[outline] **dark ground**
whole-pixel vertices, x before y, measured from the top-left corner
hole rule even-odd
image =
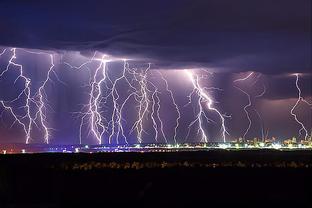
[[[231,207],[235,205],[250,207],[312,207],[312,151],[304,151],[284,152],[278,151],[208,151],[204,152],[149,153],[111,153],[89,154],[36,154],[14,155],[0,155],[0,207],[115,207],[119,206],[128,207]]]

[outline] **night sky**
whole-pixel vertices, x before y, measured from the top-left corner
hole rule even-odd
[[[90,93],[90,80],[102,62],[95,60],[77,69],[68,65],[78,66],[91,60],[96,50],[96,59],[100,59],[103,54],[107,54],[112,60],[106,64],[106,75],[112,80],[103,82],[103,96],[108,95],[113,83],[122,73],[126,58],[130,68],[136,68],[138,73],[142,73],[151,65],[147,73],[148,89],[154,91],[154,84],[159,91],[160,115],[168,142],[174,143],[173,137],[177,113],[162,76],[166,79],[181,114],[177,131],[177,142],[196,142],[201,140],[201,134],[198,130],[199,122],[195,123],[188,134],[188,127],[199,110],[198,96],[192,95],[193,104],[187,105],[193,88],[192,83],[185,71],[190,71],[200,79],[200,85],[213,101],[213,106],[224,116],[227,132],[226,139],[231,140],[243,136],[248,126],[248,119],[243,109],[248,103],[248,97],[241,90],[250,94],[251,105],[246,108],[252,122],[245,139],[260,138],[267,134],[269,138],[276,137],[280,140],[295,136],[304,139],[304,134],[298,135],[301,126],[290,113],[298,98],[298,91],[295,84],[297,76],[302,98],[294,110],[298,119],[311,135],[312,126],[312,87],[311,44],[311,0],[279,0],[238,0],[234,1],[220,0],[153,0],[75,1],[1,0],[0,5],[0,74],[6,70],[14,51],[11,48],[17,48],[14,63],[23,65],[24,75],[31,80],[30,96],[36,100],[51,65],[49,54],[53,54],[54,72],[44,90],[46,109],[45,114],[50,133],[50,143],[59,144],[80,143],[79,130],[81,128],[82,143],[98,143],[95,137],[90,130],[90,119],[81,127],[81,121]],[[26,80],[18,78],[19,66],[10,65],[9,70],[0,77],[0,100],[12,108],[15,113],[27,126],[29,121],[23,117],[26,113],[25,108],[21,108],[25,103],[25,93],[15,102],[10,102],[22,92]],[[25,142],[25,135],[21,125],[15,122],[11,113],[0,104],[1,119],[0,126],[0,143]],[[206,100],[202,100],[201,104],[208,118],[202,123],[209,141],[221,141],[221,121],[218,115],[206,108]],[[138,110],[135,100],[131,98],[124,109],[121,121],[129,143],[137,143],[137,133],[129,130],[137,118]],[[155,142],[155,133],[150,111],[143,119],[143,142]],[[119,106],[131,92],[129,85],[124,80],[119,82],[113,95],[117,92],[120,97],[117,102]],[[101,103],[100,113],[105,118],[111,119],[114,107],[112,96],[108,96],[106,103]],[[31,143],[44,143],[44,131],[40,125],[34,125],[31,134]],[[108,124],[108,134],[103,135],[102,142],[107,143],[112,130],[112,124]],[[39,108],[34,101],[31,105],[31,116],[36,117],[36,112]],[[112,143],[125,143],[124,139],[112,134]],[[165,142],[164,138],[159,134],[157,142]],[[150,99],[149,112],[154,104]],[[245,78],[250,75],[247,79],[235,82],[235,80]],[[160,121],[156,122],[160,133]],[[139,88],[138,83],[134,80],[134,85]],[[153,92],[148,92],[151,100]],[[128,74],[129,80],[134,77]]]

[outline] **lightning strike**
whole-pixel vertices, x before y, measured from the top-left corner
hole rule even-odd
[[[299,120],[297,114],[294,113],[294,112],[296,108],[302,100],[304,103],[304,98],[302,97],[302,93],[300,88],[299,85],[299,74],[295,74],[296,78],[295,85],[297,89],[298,93],[298,98],[295,104],[291,109],[290,114],[294,117],[295,121],[302,127],[299,130],[299,135],[303,134],[302,133],[303,130],[304,132],[304,139],[307,140],[308,136],[308,132],[304,125],[302,121]]]
[[[35,122],[31,115],[30,108],[30,103],[32,102],[30,86],[31,84],[31,80],[24,75],[24,73],[23,66],[14,62],[14,61],[17,57],[16,52],[16,48],[9,49],[12,53],[12,55],[6,68],[0,75],[0,79],[5,73],[7,73],[13,65],[19,69],[19,74],[16,79],[15,78],[14,84],[16,83],[18,79],[20,79],[24,80],[24,88],[20,94],[14,99],[10,102],[12,103],[17,100],[21,98],[22,94],[26,96],[26,100],[25,105],[21,107],[26,111],[25,115],[21,118],[29,120],[27,121],[29,122],[23,121],[25,129],[24,127],[24,132],[26,136],[26,144],[28,144],[31,138],[32,123],[36,123]],[[12,107],[10,111],[15,119],[19,116],[13,112]]]
[[[244,94],[245,94],[248,100],[248,103],[243,107],[245,108],[243,108],[248,121],[248,125],[243,135],[243,139],[245,140],[246,139],[246,135],[247,135],[251,127],[252,123],[248,109],[249,108],[252,106],[251,97],[247,92],[243,90],[239,87],[234,85],[234,87],[240,91]],[[237,79],[233,81],[234,83],[239,82],[245,81],[251,77],[254,73],[255,72],[250,72],[252,73],[249,73],[246,77]]]
[[[176,140],[177,134],[177,130],[179,126],[179,121],[181,117],[181,114],[178,106],[175,100],[172,90],[169,89],[168,81],[165,78],[162,74],[163,73],[159,72],[161,79],[165,82],[166,90],[169,94],[176,111],[177,115],[176,122],[174,129],[174,138],[173,136],[174,143],[177,143],[177,138]]]
[[[20,119],[16,119],[19,117],[9,105],[5,105],[5,101],[0,101],[5,108],[5,109],[9,110],[12,115],[17,122],[22,125],[26,137],[25,141],[27,145],[31,140],[31,135],[34,124],[38,129],[40,125],[43,132],[44,142],[48,144],[49,143],[50,129],[48,126],[46,114],[46,104],[47,100],[45,92],[45,88],[48,82],[51,81],[51,75],[53,72],[58,79],[56,72],[53,70],[54,66],[53,59],[53,55],[43,52],[38,52],[30,51],[23,49],[18,49],[28,53],[40,55],[49,55],[51,63],[51,67],[49,69],[46,77],[43,83],[39,88],[37,92],[32,96],[31,89],[31,79],[27,77],[24,72],[23,65],[15,63],[15,61],[17,58],[17,49],[15,48],[10,49],[12,55],[7,66],[5,70],[0,73],[0,79],[6,73],[13,67],[17,67],[19,70],[19,74],[13,83],[15,84],[19,78],[20,79],[24,80],[24,87],[21,93],[17,97],[10,101],[11,104],[25,96],[25,105],[20,108],[25,109],[25,114]],[[35,115],[30,111],[35,110]],[[5,50],[0,54],[2,55],[7,50]]]
[[[44,139],[45,143],[49,144],[50,134],[47,122],[45,121],[47,120],[46,115],[46,110],[45,101],[47,100],[45,95],[45,91],[44,91],[47,84],[50,80],[50,76],[53,71],[54,66],[53,55],[51,54],[50,56],[51,66],[46,77],[46,78],[43,83],[41,87],[40,85],[38,92],[39,98],[39,107],[38,111],[42,127],[43,127],[44,131]]]
[[[259,119],[261,127],[261,136],[263,143],[267,137],[265,135],[264,125],[262,117],[259,112],[255,109],[254,110],[256,113]],[[263,85],[263,91],[259,94],[254,97],[256,98],[261,98],[266,92],[266,87],[267,86]]]
[[[109,137],[110,144],[115,133],[115,123],[117,123],[117,130],[116,137],[117,143],[119,143],[118,139],[120,134],[126,143],[128,143],[127,139],[125,135],[123,126],[122,122],[123,118],[122,113],[124,107],[128,101],[132,96],[138,95],[135,88],[128,79],[126,75],[126,71],[127,73],[129,69],[129,64],[124,60],[122,75],[116,79],[115,80],[112,87],[111,91],[113,103],[113,111],[111,119],[112,127],[112,131]],[[132,93],[127,96],[123,103],[119,106],[118,103],[119,96],[117,88],[117,83],[122,80],[125,80],[131,89],[134,90]]]
[[[94,135],[96,138],[99,144],[102,144],[102,138],[107,129],[107,128],[103,122],[103,118],[100,112],[100,100],[102,93],[102,85],[106,78],[106,65],[107,61],[105,59],[105,55],[103,55],[100,64],[96,70],[93,77],[91,85],[91,89],[89,103],[89,112],[88,112],[91,116],[91,130]],[[101,76],[99,80],[97,80],[97,76]]]
[[[159,94],[161,94],[161,93],[157,87],[152,83],[150,83],[154,88],[154,90],[152,94],[152,108],[151,117],[153,124],[153,128],[155,132],[155,136],[153,140],[158,141],[158,135],[161,134],[162,137],[167,144],[168,141],[164,131],[164,124],[160,116],[160,109],[161,107]],[[160,133],[158,131],[159,125],[158,127],[157,120],[160,124]]]
[[[130,68],[129,64],[126,59],[111,59],[106,54],[97,59],[98,52],[95,52],[91,58],[87,61],[78,66],[74,66],[67,62],[63,63],[72,69],[80,70],[85,68],[89,70],[90,78],[88,85],[89,89],[87,103],[83,105],[83,110],[78,114],[82,115],[79,127],[79,141],[82,145],[84,125],[88,125],[88,135],[92,134],[95,138],[98,144],[108,143],[111,144],[115,142],[118,144],[122,141],[128,144],[128,135],[125,129],[126,121],[123,114],[131,98],[136,106],[137,115],[129,134],[130,135],[134,132],[138,143],[143,143],[145,135],[149,135],[147,121],[151,121],[152,125],[152,130],[156,143],[162,137],[167,144],[168,140],[164,128],[164,118],[161,118],[160,109],[162,108],[160,95],[164,92],[170,97],[170,101],[174,107],[175,111],[175,118],[172,141],[177,144],[177,137],[182,114],[173,92],[169,87],[168,81],[160,71],[156,71],[159,75],[161,82],[154,82],[148,77],[152,74],[150,62],[145,69]],[[16,124],[21,126],[25,135],[25,140],[26,144],[30,143],[33,139],[36,133],[35,128],[41,131],[45,143],[49,144],[51,139],[51,132],[53,129],[49,126],[47,113],[49,106],[47,93],[48,83],[53,82],[53,77],[60,81],[55,70],[55,53],[29,51],[24,49],[11,48],[0,51],[0,57],[9,52],[10,55],[8,63],[0,75],[1,80],[8,72],[16,70],[18,73],[13,83],[22,82],[23,86],[21,92],[14,98],[10,100],[0,100],[0,106],[14,118],[11,127]],[[207,143],[209,139],[205,124],[211,122],[218,123],[207,117],[209,111],[217,114],[220,121],[220,132],[223,142],[226,142],[226,136],[229,135],[225,124],[227,115],[224,115],[214,106],[216,103],[210,95],[209,90],[217,90],[222,91],[222,89],[214,87],[205,87],[201,86],[202,79],[206,79],[208,75],[199,75],[189,70],[184,70],[192,85],[192,90],[188,96],[188,102],[185,106],[193,103],[196,96],[196,106],[199,108],[194,109],[195,118],[188,126],[187,139],[193,126],[198,124],[197,134],[201,134],[201,142]],[[22,51],[32,54],[48,56],[50,64],[47,73],[37,89],[32,89],[32,80],[25,72],[26,64],[20,64],[17,60],[18,53],[16,53]],[[304,134],[305,141],[308,137],[308,132],[303,122],[299,120],[298,116],[295,111],[299,104],[302,103],[312,106],[309,102],[302,97],[302,93],[299,84],[299,74],[295,74],[296,78],[295,85],[298,91],[298,98],[292,107],[290,113],[301,128],[299,130],[299,135]],[[248,121],[248,125],[243,134],[244,141],[252,126],[252,121],[250,111],[253,105],[254,98],[261,98],[266,92],[266,86],[263,84],[263,90],[258,95],[252,96],[238,85],[233,86],[247,97],[248,102],[243,109],[246,115]],[[107,63],[111,61],[120,61],[123,60],[123,68],[121,74],[116,78],[110,78],[107,67]],[[245,77],[234,80],[233,83],[241,83],[252,78],[253,80],[252,86],[256,84],[261,74],[253,78],[254,72],[250,72]],[[266,140],[265,131],[260,113],[255,109],[253,109],[261,122],[261,134],[262,140]],[[128,85],[128,90],[126,96],[119,91],[119,85],[124,82]],[[16,102],[22,100],[23,102],[22,107],[23,113],[18,112],[15,108]],[[91,71],[88,65],[95,61],[100,62]],[[112,107],[109,110],[110,116],[105,116],[108,108],[107,102],[112,103]],[[160,90],[157,84],[164,84],[165,88]],[[206,73],[212,74],[204,69]]]
[[[199,131],[201,132],[202,136],[201,142],[208,142],[208,138],[205,132],[205,130],[203,124],[203,117],[207,118],[201,103],[205,102],[208,109],[213,112],[217,113],[220,118],[221,122],[221,127],[223,142],[226,142],[226,134],[229,134],[226,129],[225,124],[225,119],[223,115],[215,108],[213,106],[213,101],[210,97],[200,85],[199,83],[199,79],[198,75],[194,74],[190,71],[189,70],[185,70],[186,74],[187,74],[191,81],[193,86],[193,91],[190,93],[193,94],[195,91],[199,97],[198,101],[199,111],[199,112],[196,117],[196,120],[191,123],[189,127],[192,125],[198,120],[199,124]],[[191,97],[190,99],[191,102]]]
[[[133,131],[133,129],[136,129],[138,142],[141,143],[142,143],[143,140],[142,137],[143,132],[145,132],[143,125],[143,122],[146,115],[149,111],[150,100],[148,96],[148,93],[151,92],[147,87],[147,72],[149,71],[151,64],[149,63],[147,68],[137,75],[139,75],[139,77],[135,76],[136,81],[137,80],[140,87],[139,91],[140,95],[139,101],[138,112],[138,118],[135,122],[133,126],[131,131]]]
[[[20,118],[14,113],[13,108],[7,105],[6,105],[4,101],[0,101],[1,104],[5,110],[10,112],[10,113],[13,117],[14,118],[14,122],[11,125],[12,128],[14,126],[16,122],[22,126],[25,133],[26,131],[27,133],[26,125],[22,122],[21,118]]]

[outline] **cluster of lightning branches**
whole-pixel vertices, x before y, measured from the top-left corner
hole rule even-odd
[[[245,76],[241,78],[239,78],[233,81],[234,85],[234,87],[244,94],[247,98],[248,102],[247,103],[243,108],[244,111],[247,119],[248,120],[248,124],[243,134],[243,135],[242,139],[245,140],[247,135],[251,128],[252,124],[252,119],[250,110],[256,111],[255,112],[261,125],[261,137],[263,141],[268,137],[268,129],[265,134],[262,116],[261,115],[254,105],[255,99],[261,98],[266,92],[266,88],[265,84],[262,84],[263,88],[261,92],[258,94],[253,96],[241,87],[238,85],[249,80],[253,80],[252,81],[249,86],[249,88],[251,88],[258,82],[260,77],[262,75],[254,72],[250,72]]]
[[[107,63],[117,60],[111,60],[109,56],[103,55],[99,59],[96,51],[91,59],[78,66],[74,66],[67,62],[63,63],[76,70],[85,69],[90,71],[89,89],[89,95],[88,103],[83,105],[82,111],[77,112],[81,117],[79,139],[80,143],[83,143],[83,128],[86,124],[88,130],[87,137],[91,134],[94,136],[99,144],[106,142],[110,144],[114,142],[118,143],[121,141],[128,143],[128,138],[131,134],[135,134],[138,143],[142,143],[144,134],[149,135],[144,125],[147,120],[151,119],[154,132],[154,139],[157,143],[160,139],[165,143],[169,142],[164,130],[164,122],[160,115],[161,103],[160,94],[163,93],[156,85],[160,83],[153,83],[147,76],[158,76],[165,86],[165,90],[173,104],[176,114],[176,120],[173,132],[172,142],[177,143],[177,135],[181,113],[178,105],[170,88],[167,80],[160,71],[154,70],[150,70],[151,64],[147,64],[147,67],[142,69],[135,68],[131,68],[127,60],[123,59],[116,61],[123,61],[123,69],[121,75],[115,79],[110,78],[107,68]],[[15,98],[9,101],[5,101],[1,100],[1,106],[13,116],[14,120],[13,125],[17,123],[22,126],[26,136],[26,144],[31,140],[31,132],[34,125],[42,130],[44,135],[44,142],[49,143],[51,130],[48,126],[46,114],[48,103],[47,97],[45,93],[45,88],[48,82],[52,81],[51,76],[52,72],[56,77],[59,80],[54,70],[54,62],[53,55],[45,52],[36,52],[13,48],[11,49],[12,55],[6,68],[0,75],[2,76],[14,67],[19,70],[19,75],[16,80],[21,79],[24,81],[24,88],[20,94]],[[206,132],[204,121],[217,123],[207,117],[207,110],[216,113],[220,118],[221,123],[220,128],[223,141],[225,142],[228,132],[225,125],[225,118],[230,116],[224,115],[214,107],[214,102],[208,91],[211,90],[223,90],[215,87],[208,88],[200,86],[201,79],[206,79],[207,76],[198,75],[191,70],[184,70],[193,86],[193,91],[189,94],[189,101],[187,105],[192,103],[193,94],[197,96],[197,100],[196,105],[199,109],[194,121],[189,124],[186,138],[188,137],[192,126],[198,123],[197,134],[201,133],[201,142],[208,142],[208,136]],[[21,50],[25,52],[40,55],[49,55],[51,63],[46,78],[35,94],[31,92],[31,79],[25,75],[22,65],[15,62],[17,55],[17,50]],[[128,103],[131,99],[136,102],[137,117],[128,134],[126,134],[124,124],[128,122],[122,117]],[[25,115],[18,115],[10,104],[22,98],[24,95],[25,105],[21,108],[25,109]],[[128,95],[123,100],[120,96],[117,88],[118,84],[123,81],[127,83],[129,91]],[[88,66],[94,62],[98,63],[96,69],[92,71]],[[110,109],[106,104],[110,99],[114,106]],[[105,116],[105,112],[109,110],[113,111],[110,116]],[[3,55],[6,51],[6,49],[0,54]],[[35,110],[35,114],[31,113]]]
[[[214,107],[214,102],[211,96],[208,92],[210,90],[223,90],[218,88],[212,87],[209,88],[201,86],[201,79],[205,79],[208,77],[205,75],[199,75],[195,73],[190,70],[185,70],[185,72],[192,84],[193,89],[189,95],[188,94],[189,102],[185,106],[193,103],[192,98],[195,94],[197,96],[197,100],[196,105],[198,108],[197,113],[194,120],[189,124],[188,128],[188,132],[186,138],[189,136],[192,125],[198,124],[197,134],[201,133],[201,142],[207,142],[209,141],[207,133],[204,122],[211,122],[216,123],[216,122],[208,118],[207,114],[207,110],[211,111],[215,113],[219,116],[221,123],[220,131],[222,136],[223,142],[226,142],[226,135],[229,135],[225,123],[225,119],[229,117],[228,115],[222,114],[219,110]]]
[[[291,107],[290,113],[293,117],[294,119],[301,128],[299,130],[299,136],[302,135],[302,130],[304,133],[304,139],[307,140],[308,136],[308,131],[303,122],[299,120],[298,116],[295,112],[295,110],[300,103],[302,102],[306,104],[311,107],[312,105],[312,103],[310,103],[306,100],[303,98],[301,89],[299,85],[299,74],[295,74],[294,76],[296,77],[295,85],[298,92],[298,97],[295,103],[292,108]]]
[[[46,52],[41,52],[31,51],[23,49],[12,48],[10,49],[5,49],[0,53],[0,57],[7,53],[8,53],[10,57],[8,63],[4,69],[1,69],[0,77],[0,81],[5,78],[6,74],[10,73],[12,70],[17,72],[11,72],[17,74],[16,78],[13,85],[16,85],[19,80],[23,83],[22,89],[17,96],[9,100],[0,100],[0,107],[2,106],[6,112],[7,112],[13,117],[13,121],[11,127],[17,124],[21,126],[25,135],[25,144],[29,144],[32,140],[34,128],[38,128],[42,135],[45,144],[50,142],[51,132],[53,129],[48,126],[47,115],[48,111],[52,111],[53,110],[48,103],[46,92],[47,83],[52,82],[53,84],[52,75],[59,81],[58,77],[54,69],[55,66],[54,61],[54,54]],[[38,89],[33,92],[32,87],[32,82],[31,78],[27,76],[27,70],[23,65],[18,62],[18,54],[21,52],[27,53],[35,55],[40,55],[48,57],[50,62],[50,66],[43,81],[40,85]],[[22,102],[24,106],[16,106],[18,102]],[[19,112],[22,110],[22,113]]]
[[[97,52],[95,52],[91,59],[85,62],[79,66],[75,66],[67,62],[63,63],[73,69],[80,70],[90,70],[90,79],[88,85],[84,87],[89,88],[88,102],[84,104],[81,111],[75,113],[81,117],[79,139],[80,143],[83,143],[84,137],[88,137],[91,133],[96,139],[98,144],[109,143],[107,144],[118,143],[129,143],[128,138],[134,135],[138,143],[142,143],[144,135],[150,135],[146,124],[149,119],[152,123],[153,134],[155,142],[170,142],[177,143],[177,133],[179,125],[179,121],[181,116],[179,107],[176,102],[172,91],[170,88],[167,80],[159,70],[151,70],[151,63],[142,68],[130,67],[129,61],[125,59],[111,59],[104,54],[101,58],[97,58]],[[164,118],[162,118],[160,111],[162,109],[160,95],[166,93],[174,106],[177,115],[175,125],[173,130],[174,134],[171,141],[168,140],[164,130]],[[122,73],[116,78],[112,78],[109,74],[108,63],[113,61],[123,61],[123,66]],[[130,103],[135,106],[136,112],[136,119],[130,127],[129,133],[124,126],[128,123],[124,116]],[[128,91],[126,97],[121,96],[119,90],[118,85],[126,83]],[[158,86],[159,83],[155,83],[148,77],[156,77],[165,85],[165,90],[161,90]],[[98,63],[94,71],[90,68],[93,63]],[[111,101],[112,107],[110,108],[108,104]],[[85,129],[87,129],[87,134],[84,134]]]
[[[245,82],[250,79],[254,80],[253,81],[250,86],[251,87],[257,83],[261,74],[256,74],[256,77],[254,72],[250,72],[244,77],[234,80],[234,87],[236,88],[246,96],[248,100],[247,104],[243,107],[248,123],[246,130],[244,132],[243,137],[244,141],[252,125],[252,120],[251,115],[249,110],[252,109],[255,111],[261,123],[261,136],[264,141],[268,136],[268,129],[265,134],[265,132],[261,115],[253,105],[254,105],[254,99],[259,98],[261,98],[266,92],[266,87],[263,83],[263,89],[259,94],[252,97],[247,91],[242,89],[241,87],[237,86],[237,84],[241,82]],[[294,76],[296,77],[295,85],[298,92],[298,97],[295,103],[292,107],[290,111],[290,113],[293,117],[297,124],[301,127],[299,130],[299,137],[304,131],[304,139],[306,140],[308,137],[308,131],[303,122],[299,120],[298,115],[294,112],[297,107],[301,102],[307,104],[308,106],[312,106],[312,103],[310,103],[302,97],[302,93],[300,88],[299,85],[299,74],[295,74]]]
[[[178,132],[184,129],[179,129],[182,116],[181,106],[176,101],[175,96],[164,73],[160,70],[151,69],[151,63],[132,68],[130,60],[114,58],[96,51],[90,59],[78,66],[68,62],[62,62],[73,70],[87,70],[90,76],[87,84],[82,87],[87,88],[87,100],[82,105],[81,110],[74,112],[80,118],[79,131],[79,140],[80,144],[86,143],[86,138],[92,136],[98,144],[124,144],[133,143],[132,138],[138,143],[144,143],[146,137],[152,138],[154,142],[173,143],[178,143]],[[0,71],[0,81],[6,79],[9,73],[16,76],[12,84],[18,91],[17,95],[7,99],[0,98],[1,116],[5,113],[12,117],[11,127],[15,125],[21,126],[24,134],[26,144],[32,142],[39,131],[44,142],[48,144],[50,142],[53,129],[49,126],[48,113],[53,110],[49,104],[48,97],[46,92],[49,84],[55,79],[61,82],[55,71],[55,53],[41,52],[15,48],[9,48],[0,52],[1,59],[5,56],[9,57],[8,63]],[[204,69],[204,73],[193,70],[184,70],[193,90],[187,95],[188,101],[184,107],[192,105],[194,112],[194,119],[188,125],[185,142],[190,135],[191,130],[196,126],[196,136],[200,135],[200,142],[208,142],[213,137],[209,133],[207,124],[212,123],[218,126],[220,136],[225,143],[229,134],[226,125],[226,121],[230,116],[223,113],[217,109],[216,102],[212,96],[212,91],[222,91],[222,89],[214,87],[207,87],[202,84],[214,75]],[[257,83],[261,74],[252,72],[241,78],[234,80],[234,87],[246,96],[248,101],[243,107],[248,123],[243,135],[244,141],[251,128],[253,120],[251,110],[255,111],[261,124],[261,136],[264,141],[269,131],[265,132],[262,117],[254,105],[255,101],[266,93],[266,86],[262,83],[263,89],[256,95],[251,95],[247,90],[243,89],[241,84],[251,80],[250,88]],[[19,56],[22,52],[36,56],[43,56],[49,60],[47,71],[43,80],[37,88],[31,78],[27,65],[21,63]],[[298,91],[298,99],[289,112],[300,127],[299,135],[304,134],[304,139],[308,138],[308,130],[295,112],[300,103],[312,104],[303,99],[299,83],[299,74],[295,74],[296,78],[295,85]],[[175,119],[171,132],[165,131],[170,128],[166,123],[166,119],[162,111],[171,107],[174,110],[169,112]],[[112,73],[109,68],[110,62],[121,62],[123,66],[118,74]],[[126,119],[128,114],[134,114],[133,121]],[[219,119],[214,121],[208,116],[213,114]],[[170,101],[171,106],[165,105],[162,100]],[[21,84],[23,89],[18,89]]]

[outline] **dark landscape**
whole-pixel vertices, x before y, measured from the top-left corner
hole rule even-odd
[[[146,153],[137,152],[119,153],[95,153],[91,154],[83,153],[71,154],[53,153],[0,155],[0,207],[85,207],[99,205],[103,207],[121,206],[134,207],[179,207],[199,205],[219,207],[226,205],[250,205],[258,207],[267,207],[285,205],[290,205],[294,207],[311,207],[312,202],[311,195],[312,151],[285,151],[263,150],[243,151],[212,150],[208,151],[176,152],[156,153],[152,152]]]

